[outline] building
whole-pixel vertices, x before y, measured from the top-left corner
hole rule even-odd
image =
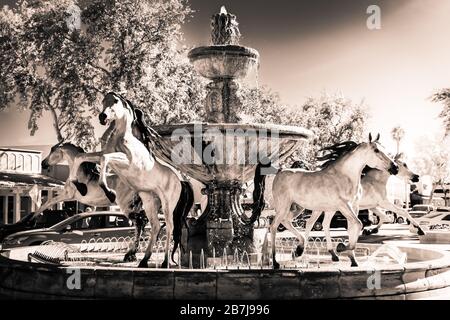
[[[15,223],[28,213],[36,210],[41,204],[55,196],[57,192],[63,189],[64,183],[60,180],[42,174],[41,167],[42,151],[13,148],[0,148],[0,224]]]

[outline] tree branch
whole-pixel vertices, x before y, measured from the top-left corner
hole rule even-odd
[[[65,141],[64,140],[64,139],[60,129],[58,125],[58,116],[55,109],[51,103],[50,104],[50,100],[48,96],[46,96],[46,103],[49,108],[50,111],[53,118],[53,125],[56,132],[57,138],[59,142]]]

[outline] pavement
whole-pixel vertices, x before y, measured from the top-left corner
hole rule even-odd
[[[450,251],[450,243],[446,244],[421,244],[418,235],[414,234],[409,231],[409,225],[405,224],[383,224],[378,233],[367,236],[363,235],[360,236],[358,242],[363,243],[382,243],[391,244],[399,246],[408,246],[412,245],[426,249],[433,249]],[[342,238],[347,238],[348,236],[347,231],[343,228],[331,229],[331,237]],[[323,231],[314,231],[310,233],[310,237],[319,237],[321,238],[325,236]],[[289,237],[294,235],[287,230],[281,233],[277,233],[277,237]],[[298,230],[302,231],[304,230],[300,229]]]

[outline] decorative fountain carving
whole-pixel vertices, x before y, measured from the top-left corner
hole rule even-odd
[[[220,13],[213,15],[212,20],[212,31],[211,36],[213,45],[237,45],[241,36],[238,26],[238,23],[235,15],[228,13],[224,5],[220,8]]]

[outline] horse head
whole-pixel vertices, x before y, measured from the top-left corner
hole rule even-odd
[[[79,153],[84,153],[84,150],[80,147],[76,146],[71,143],[65,143],[64,141],[60,141],[51,148],[50,152],[45,159],[42,160],[41,165],[42,169],[47,170],[51,165],[55,165],[63,161],[67,157],[73,157]]]
[[[63,141],[59,141],[59,142],[52,146],[49,153],[46,158],[44,158],[41,162],[41,168],[45,170],[49,168],[52,165],[59,163],[63,160],[64,155],[61,149],[61,148],[64,144],[64,142]]]
[[[416,183],[419,182],[419,175],[411,171],[408,167],[406,163],[401,160],[403,156],[402,152],[401,154],[397,154],[394,158],[395,163],[398,165],[399,169],[397,176],[398,177],[406,182]]]
[[[369,167],[376,168],[382,170],[387,170],[391,175],[395,175],[399,173],[399,168],[395,161],[391,158],[379,143],[380,135],[379,133],[374,141],[371,136],[373,135],[369,134],[369,141],[361,143],[359,146],[360,150],[364,150],[363,154],[366,158],[366,163]]]
[[[103,100],[103,111],[99,115],[99,120],[100,124],[105,125],[109,124],[112,121],[129,120],[130,125],[134,120],[136,118],[135,114],[134,109],[129,101],[119,94],[112,92],[108,92],[105,96]]]

